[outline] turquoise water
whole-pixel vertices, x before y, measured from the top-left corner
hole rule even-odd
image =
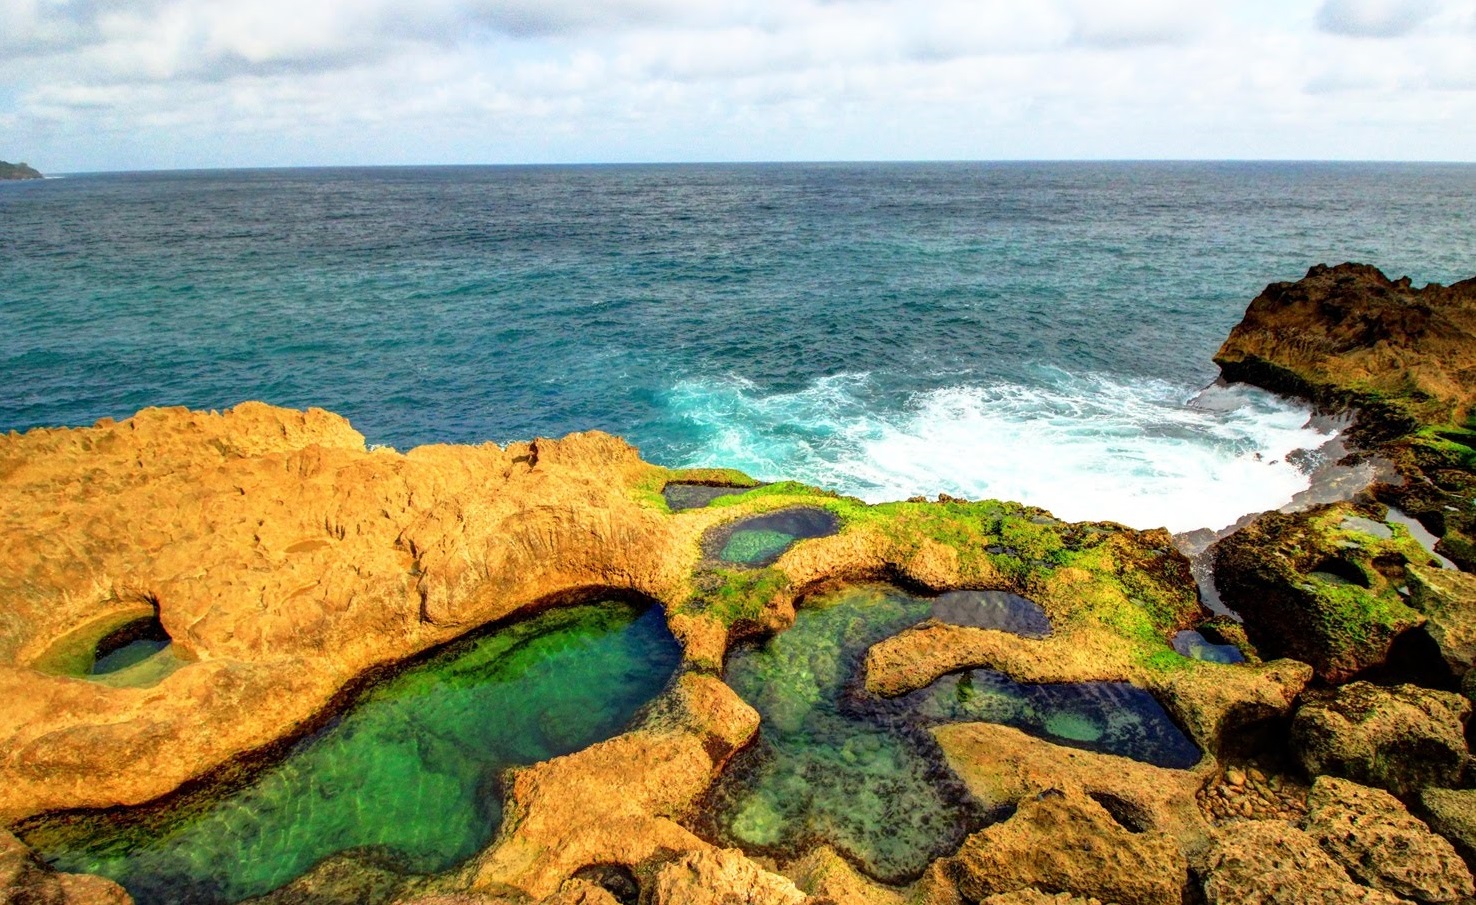
[[[457,644],[371,689],[329,727],[303,742],[244,787],[212,796],[196,796],[163,810],[135,811],[33,829],[25,839],[61,870],[99,873],[121,882],[141,905],[233,902],[269,891],[298,877],[324,858],[346,850],[369,848],[386,853],[407,871],[432,872],[447,868],[486,846],[501,820],[499,771],[578,750],[615,734],[666,684],[679,662],[679,650],[656,606],[643,612],[608,603],[552,611],[485,636]]]
[[[737,466],[765,479],[795,479],[878,500],[940,493],[1024,500],[1070,519],[1112,519],[1140,527],[1217,527],[1284,502],[1306,482],[1284,455],[1316,440],[1300,410],[1251,393],[1228,409],[1184,405],[1216,372],[1210,356],[1267,282],[1299,278],[1312,264],[1359,260],[1423,281],[1449,282],[1476,274],[1476,167],[1453,165],[1242,163],[962,163],[352,169],[86,175],[6,186],[0,194],[0,430],[127,416],[143,405],[184,404],[209,410],[249,399],[342,412],[376,444],[503,441],[599,428],[631,438],[654,462]]]
[[[884,585],[846,588],[806,603],[792,627],[760,646],[731,653],[725,680],[763,717],[758,742],[736,756],[718,780],[696,825],[699,832],[755,852],[787,857],[819,842],[832,845],[878,879],[902,882],[918,875],[931,859],[953,852],[969,832],[983,824],[995,803],[975,802],[946,767],[926,727],[950,722],[981,721],[1005,723],[1063,744],[1116,753],[1169,766],[1189,766],[1200,754],[1147,692],[1117,683],[1022,686],[986,669],[948,676],[926,689],[894,700],[880,699],[863,691],[860,667],[868,647],[932,615],[938,601],[916,598]]]

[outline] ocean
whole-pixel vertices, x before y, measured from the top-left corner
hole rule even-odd
[[[1069,519],[1109,519],[1137,527],[1216,528],[1287,501],[1309,481],[1285,456],[1325,441],[1304,407],[1249,388],[1213,389],[1208,404],[1191,403],[1218,373],[1210,358],[1249,302],[1268,282],[1298,279],[1312,264],[1360,261],[1425,284],[1476,275],[1476,165],[1144,162],[686,165],[320,169],[87,174],[0,186],[0,430],[89,423],[156,404],[220,409],[248,399],[342,413],[375,445],[501,442],[596,428],[624,436],[662,465],[731,465],[764,479],[792,478],[876,501],[937,494],[1022,500]]]

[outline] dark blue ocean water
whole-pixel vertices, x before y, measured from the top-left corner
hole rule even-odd
[[[87,422],[165,403],[219,409],[248,398],[345,414],[375,444],[502,441],[595,428],[622,434],[663,464],[734,464],[766,477],[793,476],[876,499],[939,492],[1027,499],[1067,515],[1193,528],[1290,496],[1303,480],[1279,456],[1310,441],[1303,410],[1254,393],[1228,414],[1183,405],[1217,373],[1209,357],[1266,282],[1300,277],[1311,264],[1361,260],[1425,283],[1476,275],[1476,166],[1448,165],[1197,163],[977,163],[347,169],[83,175],[0,186],[0,430]]]

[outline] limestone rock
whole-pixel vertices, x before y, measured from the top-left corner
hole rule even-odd
[[[994,895],[982,900],[981,905],[1103,905],[1101,900],[1091,897],[1076,896],[1070,893],[1062,893],[1052,894],[1033,889],[1028,889]]]
[[[1429,562],[1430,556],[1407,536],[1380,537],[1351,527],[1360,519],[1382,515],[1382,506],[1363,509],[1344,502],[1293,513],[1267,512],[1212,547],[1216,585],[1225,604],[1244,616],[1247,635],[1263,656],[1292,658],[1312,665],[1320,678],[1334,684],[1346,681],[1361,671],[1384,663],[1396,638],[1425,622],[1425,616],[1406,605],[1398,590],[1405,582],[1404,566]]]
[[[597,433],[509,446],[423,447],[405,454],[371,449],[343,418],[318,410],[296,412],[248,402],[222,414],[149,409],[124,422],[0,436],[0,527],[7,553],[0,569],[0,818],[14,819],[51,809],[132,804],[158,797],[233,757],[265,746],[315,716],[347,682],[373,668],[402,660],[475,627],[569,594],[613,586],[671,602],[685,593],[694,529],[639,501],[633,487],[660,474],[622,440]],[[155,613],[186,665],[151,687],[113,688],[56,670],[103,635],[138,612]]]
[[[1335,267],[1314,266],[1300,282],[1271,284],[1252,303],[1214,357],[1227,380],[1254,383],[1282,393],[1307,397],[1324,406],[1356,404],[1383,425],[1386,433],[1405,433],[1411,424],[1444,421],[1468,412],[1476,398],[1476,375],[1466,364],[1476,359],[1476,278],[1445,287],[1435,284],[1415,290],[1408,278],[1391,281],[1375,267],[1344,263]]]
[[[736,850],[714,850],[689,854],[663,866],[656,872],[650,905],[798,905],[807,898],[790,880],[763,870]]]
[[[1305,833],[1282,821],[1238,821],[1223,827],[1218,841],[1210,854],[1204,884],[1204,892],[1209,905],[1396,905],[1405,901],[1390,893],[1361,886],[1353,882],[1344,870]]]
[[[1058,789],[1075,798],[1088,797],[1103,805],[1117,822],[1132,830],[1151,830],[1171,835],[1187,853],[1207,847],[1211,831],[1195,803],[1195,792],[1204,781],[1204,770],[1185,771],[1157,767],[1122,757],[1061,746],[999,724],[975,723],[940,726],[932,730],[951,769],[961,778],[973,796],[989,807],[1005,807]]]
[[[1024,802],[1013,817],[970,836],[953,859],[960,890],[966,898],[981,900],[993,895],[1029,888],[1062,891],[1128,905],[1180,905],[1187,878],[1187,860],[1172,837],[1156,831],[1134,833],[1120,825],[1100,804],[1088,797],[1049,791]]]
[[[0,905],[132,905],[132,898],[117,884],[100,876],[55,873],[42,864],[29,849],[12,834],[0,828]]]
[[[1357,681],[1333,690],[1309,692],[1292,722],[1292,745],[1308,775],[1332,774],[1389,790],[1400,796],[1411,795],[1428,786],[1452,786],[1461,775],[1467,755],[1463,726],[1472,704],[1459,695],[1408,685],[1385,688]]]
[[[866,878],[828,846],[821,846],[786,868],[785,872],[807,896],[835,905],[904,905],[905,900],[902,893]]]
[[[1431,787],[1422,792],[1420,801],[1431,828],[1451,842],[1469,860],[1476,859],[1476,790],[1458,790]]]
[[[1411,564],[1407,570],[1411,607],[1423,613],[1428,619],[1426,629],[1436,642],[1447,664],[1455,675],[1464,676],[1476,662],[1476,575],[1448,569],[1439,569]]]
[[[1318,777],[1308,798],[1309,814],[1303,829],[1358,881],[1403,897],[1436,903],[1451,902],[1473,895],[1473,881],[1469,870],[1452,845],[1408,813],[1402,802],[1386,792],[1329,776]]]

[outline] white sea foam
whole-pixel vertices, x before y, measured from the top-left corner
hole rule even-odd
[[[1224,527],[1246,513],[1278,508],[1309,485],[1306,474],[1285,459],[1293,450],[1316,448],[1333,436],[1308,426],[1309,409],[1248,387],[1214,387],[1190,404],[1194,389],[1151,380],[1136,381],[1059,373],[1040,387],[1006,383],[944,387],[916,395],[900,410],[877,409],[868,376],[849,374],[819,380],[799,392],[767,395],[743,380],[682,382],[673,389],[669,402],[701,440],[688,465],[731,465],[764,479],[796,479],[877,502],[941,493],[970,498],[1000,498],[1041,506],[1067,520],[1109,520],[1140,528],[1165,526],[1174,531]]]

